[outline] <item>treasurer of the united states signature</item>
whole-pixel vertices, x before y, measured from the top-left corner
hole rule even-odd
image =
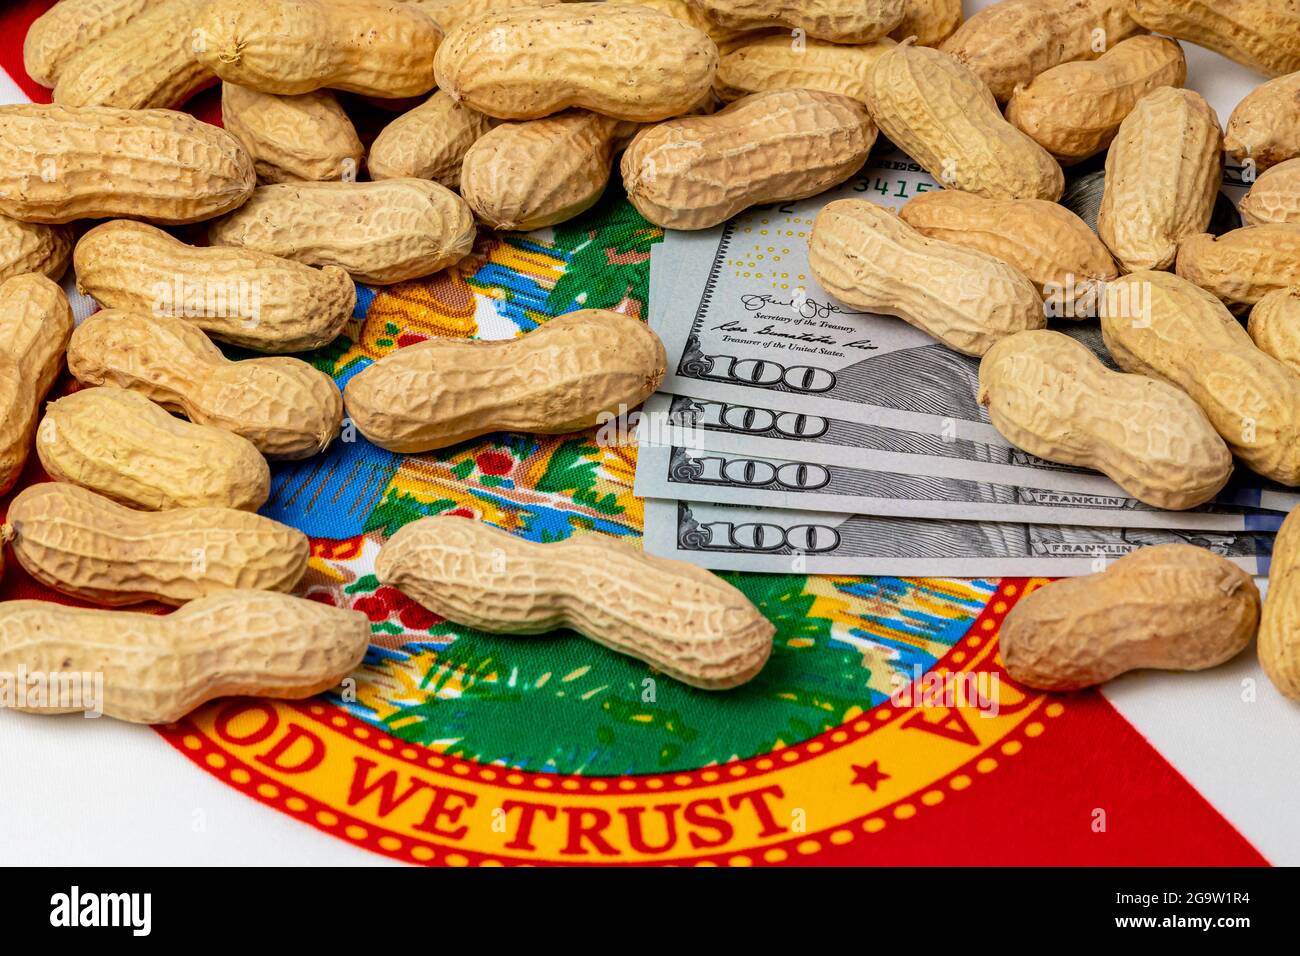
[[[810,330],[789,331],[776,328],[770,323],[760,328],[752,329],[733,320],[728,320],[712,327],[713,331],[723,332],[724,341],[731,338],[725,333],[736,333],[742,336],[750,336],[781,339],[805,344],[830,346],[835,349],[849,349],[867,351],[875,351],[879,348],[868,339],[863,339],[846,342],[839,341],[835,336]],[[841,331],[851,331],[846,328]]]

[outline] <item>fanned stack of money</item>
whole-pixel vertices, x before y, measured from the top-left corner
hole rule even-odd
[[[1186,511],[1165,511],[1142,504],[1098,472],[1046,462],[1014,448],[994,429],[976,397],[979,360],[953,352],[897,318],[855,311],[821,290],[809,269],[806,243],[818,210],[832,200],[857,196],[894,209],[937,183],[897,151],[875,155],[859,175],[838,189],[806,201],[749,210],[716,230],[668,233],[651,257],[649,320],[668,348],[668,375],[640,417],[636,493],[646,498],[645,545],[650,552],[718,569],[777,572],[919,576],[1065,576],[1100,571],[1108,561],[1145,545],[1184,541],[1209,548],[1256,574],[1266,574],[1273,535],[1300,495],[1241,468],[1216,502]],[[1055,327],[1084,343],[1112,368],[1096,320],[1055,323]]]

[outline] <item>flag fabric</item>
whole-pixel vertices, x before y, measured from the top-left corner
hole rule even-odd
[[[1016,686],[1001,667],[996,648],[999,621],[1042,580],[953,580],[725,574],[777,627],[773,660],[751,684],[725,694],[693,690],[569,631],[539,636],[488,635],[445,621],[374,578],[374,560],[381,543],[403,524],[426,515],[461,514],[541,543],[594,534],[637,540],[643,503],[631,493],[637,448],[626,427],[559,436],[500,434],[424,455],[391,454],[356,436],[307,461],[273,464],[273,493],[262,513],[303,530],[312,540],[311,567],[300,594],[367,614],[375,637],[362,667],[339,690],[302,703],[244,699],[215,701],[173,725],[149,729],[79,718],[0,714],[0,738],[17,772],[0,775],[6,845],[68,862],[385,862],[442,865],[679,863],[700,865],[1249,864],[1300,862],[1300,822],[1291,811],[1300,765],[1300,717],[1245,659],[1216,675],[1137,675],[1103,692],[1050,696]],[[649,257],[663,235],[629,206],[616,179],[598,206],[568,223],[528,235],[481,232],[471,257],[438,275],[385,287],[359,287],[356,314],[336,343],[303,357],[344,385],[351,376],[391,351],[435,336],[500,340],[528,332],[559,314],[594,306],[645,315]],[[0,96],[11,102],[50,99],[22,70],[22,36],[48,1],[22,0],[0,12]],[[366,138],[393,115],[355,96],[342,99]],[[0,596],[54,598],[10,560]],[[211,89],[186,108],[219,123],[219,92]],[[34,459],[22,483],[46,480]],[[94,305],[76,294],[66,277],[82,319]],[[51,850],[47,830],[64,834]]]

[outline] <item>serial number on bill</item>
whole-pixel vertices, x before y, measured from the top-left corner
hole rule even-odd
[[[1248,893],[1228,891],[1201,891],[1181,892],[1167,891],[1159,893],[1116,893],[1116,903],[1145,906],[1178,904],[1189,905],[1230,904],[1246,904],[1250,902]]]

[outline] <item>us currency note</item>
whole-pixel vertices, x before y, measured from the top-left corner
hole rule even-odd
[[[801,510],[860,513],[881,516],[978,521],[1061,524],[1098,527],[1173,528],[1226,531],[1278,531],[1284,514],[1213,504],[1189,511],[1165,511],[1124,496],[1090,495],[1014,485],[984,483],[966,478],[923,476],[874,471],[838,464],[764,458],[748,454],[642,443],[639,448],[634,491],[638,496]]]
[[[641,443],[805,462],[841,468],[961,481],[980,485],[1022,487],[1070,497],[1083,507],[1128,510],[1144,508],[1110,479],[1094,471],[1050,462],[1015,448],[868,425],[849,420],[795,412],[785,409],[658,393],[645,402],[638,424]],[[1219,504],[1284,512],[1300,505],[1300,493],[1242,471],[1217,498]]]
[[[1109,562],[1144,546],[1183,542],[1207,548],[1256,575],[1267,575],[1273,537],[1272,533],[1159,529],[1129,529],[1008,523],[940,521],[650,499],[645,502],[645,550],[654,555],[687,561],[710,569],[778,573],[936,577],[1077,576],[1104,570]]]
[[[816,211],[833,199],[859,195],[893,208],[936,184],[896,150],[874,158],[859,176],[839,189],[803,202],[750,210],[718,229],[691,233],[671,232],[652,257],[650,321],[667,345],[670,366],[662,390],[730,409],[753,409],[759,417],[810,424],[816,438],[802,437],[801,445],[818,444],[823,455],[848,453],[857,466],[879,471],[961,477],[1061,491],[1125,497],[1116,485],[1094,472],[1052,464],[1014,449],[994,428],[976,399],[979,360],[955,353],[896,318],[858,312],[836,304],[817,285],[807,268],[806,241]],[[1238,476],[1220,499],[1222,503],[1286,511],[1300,504],[1300,494],[1238,469]],[[1113,368],[1096,322],[1059,321],[1054,326],[1089,347],[1104,363]],[[778,458],[804,458],[810,453],[776,446],[798,439],[792,435],[748,435],[770,439],[752,450]],[[706,439],[712,449],[739,450],[733,442],[719,444],[725,430],[712,427]]]
[[[816,214],[826,203],[839,198],[866,198],[892,208],[938,185],[901,153],[893,152],[872,159],[859,175],[841,187],[808,200],[748,210],[717,229],[682,234],[670,231],[654,255],[663,258],[653,276],[659,283],[651,293],[653,326],[664,340],[670,362],[662,390],[706,398],[761,404],[764,396],[784,409],[995,444],[1005,444],[975,400],[978,360],[958,354],[899,319],[858,310],[834,301],[815,281],[808,266],[807,243]]]

